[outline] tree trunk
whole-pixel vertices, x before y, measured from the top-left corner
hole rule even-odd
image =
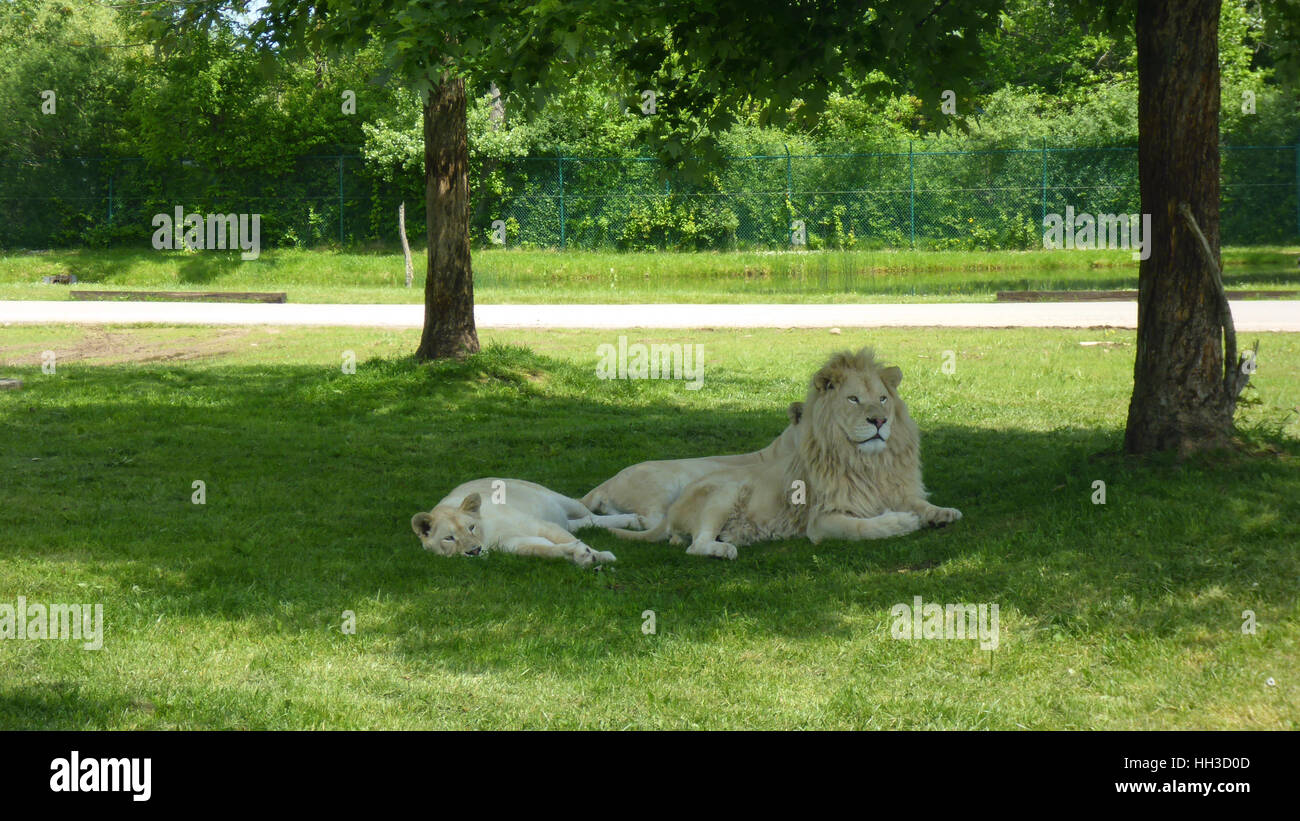
[[[1139,91],[1139,170],[1142,213],[1150,215],[1149,258],[1141,261],[1139,272],[1139,307],[1134,388],[1128,415],[1124,449],[1131,455],[1176,449],[1181,453],[1228,444],[1232,433],[1236,396],[1225,380],[1221,288],[1218,275],[1220,175],[1219,137],[1220,77],[1218,58],[1219,0],[1139,0],[1136,21]],[[1208,255],[1179,207],[1186,202],[1209,243]]]
[[[421,360],[461,357],[479,351],[473,312],[474,306],[469,234],[468,155],[465,84],[463,79],[448,78],[430,91],[423,113],[425,152],[427,237],[428,252],[424,328],[416,357]]]

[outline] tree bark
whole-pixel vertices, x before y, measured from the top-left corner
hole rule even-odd
[[[449,77],[430,91],[423,110],[426,185],[427,267],[424,328],[416,357],[421,360],[463,357],[479,350],[473,312],[474,305],[469,232],[468,155],[465,84],[463,79]]]
[[[1220,80],[1217,37],[1221,0],[1139,0],[1136,21],[1139,92],[1139,171],[1142,212],[1150,215],[1149,258],[1141,261],[1139,271],[1139,307],[1134,387],[1129,410],[1124,448],[1130,455],[1177,449],[1181,453],[1229,444],[1237,396],[1225,378],[1220,285],[1218,281],[1220,178],[1219,134]],[[1211,250],[1209,255],[1179,207],[1187,203]]]

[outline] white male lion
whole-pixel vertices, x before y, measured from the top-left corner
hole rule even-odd
[[[646,531],[612,530],[623,538],[650,541],[691,536],[690,554],[735,558],[737,545],[804,535],[815,543],[827,538],[854,540],[882,538],[913,532],[924,524],[940,526],[962,518],[959,510],[930,505],[921,478],[919,432],[897,392],[903,374],[898,367],[881,368],[868,348],[855,353],[836,353],[813,377],[804,406],[797,448],[786,458],[773,463],[732,467],[707,475],[685,488],[658,525]]]
[[[431,511],[418,513],[410,521],[425,550],[446,556],[465,555],[476,556],[485,551],[497,551],[525,555],[567,559],[581,566],[616,560],[613,553],[593,550],[572,534],[583,527],[638,527],[643,522],[636,514],[596,516],[580,502],[534,483],[521,480],[485,478],[463,483],[441,500]]]
[[[745,465],[770,463],[784,459],[797,447],[798,428],[804,402],[793,402],[787,409],[789,423],[786,429],[766,447],[758,451],[742,454],[670,460],[647,461],[627,467],[586,494],[581,501],[591,510],[600,513],[635,513],[642,516],[648,529],[659,523],[670,506],[690,483],[721,469]]]

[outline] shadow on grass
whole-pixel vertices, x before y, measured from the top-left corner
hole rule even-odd
[[[146,255],[153,252],[142,250],[126,250],[102,251],[74,252],[59,252],[69,254],[63,264],[65,272],[76,275],[79,284],[108,284],[135,268]]]
[[[242,263],[239,252],[219,252],[191,254],[180,257],[177,263],[178,279],[182,284],[208,284],[223,277],[237,273]]]
[[[77,275],[78,284],[113,284],[145,263],[156,264],[160,258],[169,259],[176,269],[178,281],[183,284],[199,285],[211,283],[238,271],[242,262],[239,251],[218,252],[181,253],[146,249],[113,249],[82,252],[59,252],[67,256],[62,266],[66,272]]]
[[[772,395],[771,411],[759,412],[645,383],[595,382],[587,369],[504,346],[462,362],[420,367],[409,360],[371,360],[349,376],[332,366],[96,367],[60,369],[62,383],[42,382],[19,398],[41,412],[11,414],[14,424],[0,430],[0,505],[10,511],[6,543],[10,561],[66,562],[105,575],[119,596],[143,590],[149,616],[204,617],[290,640],[327,634],[345,609],[371,614],[365,628],[411,669],[580,671],[596,659],[637,659],[663,641],[710,642],[723,635],[780,636],[798,641],[847,640],[868,628],[887,638],[889,608],[920,595],[926,602],[998,602],[1018,630],[1050,635],[1103,632],[1114,636],[1220,630],[1238,621],[1242,608],[1289,607],[1298,566],[1294,545],[1300,478],[1280,460],[1239,460],[1218,466],[1137,464],[1099,453],[1118,448],[1118,429],[990,430],[948,421],[923,420],[926,478],[936,503],[962,508],[966,518],[950,527],[874,543],[779,542],[745,547],[735,563],[687,557],[680,547],[621,542],[609,534],[588,530],[587,541],[620,556],[616,564],[594,573],[564,563],[497,555],[478,560],[437,558],[419,550],[408,520],[462,481],[484,476],[527,478],[576,497],[631,462],[761,448],[784,427],[784,406],[800,389],[724,372],[712,376],[711,397]],[[658,637],[641,634],[641,612],[657,613]],[[1108,483],[1107,505],[1090,501],[1097,478]],[[191,504],[193,481],[206,482],[206,504]]]

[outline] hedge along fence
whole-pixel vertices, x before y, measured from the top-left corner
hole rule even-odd
[[[298,158],[275,170],[208,167],[186,160],[158,164],[139,159],[76,158],[18,165],[0,163],[0,248],[109,247],[150,247],[156,213],[172,216],[178,206],[186,213],[261,214],[261,247],[308,247],[362,241],[372,232],[366,221],[375,192],[370,188],[359,155],[323,155]],[[390,233],[396,242],[396,214],[394,210]]]
[[[909,150],[865,154],[744,156],[728,158],[701,179],[688,180],[661,173],[660,163],[651,158],[473,158],[471,236],[478,247],[496,243],[502,234],[509,247],[641,250],[693,250],[791,247],[794,222],[802,221],[809,248],[1027,249],[1041,246],[1043,216],[1073,210],[1095,214],[1137,213],[1140,209],[1135,147],[1052,147],[1045,143],[1031,148],[966,151]],[[205,167],[184,161],[157,166],[138,159],[69,159],[18,166],[0,164],[0,247],[149,246],[156,213],[261,213],[262,247],[395,244],[397,204],[406,201],[408,233],[419,241],[424,220],[423,180],[413,174],[378,174],[353,153],[299,158],[276,170]],[[1300,146],[1223,146],[1221,239],[1230,244],[1288,243],[1300,238]]]

